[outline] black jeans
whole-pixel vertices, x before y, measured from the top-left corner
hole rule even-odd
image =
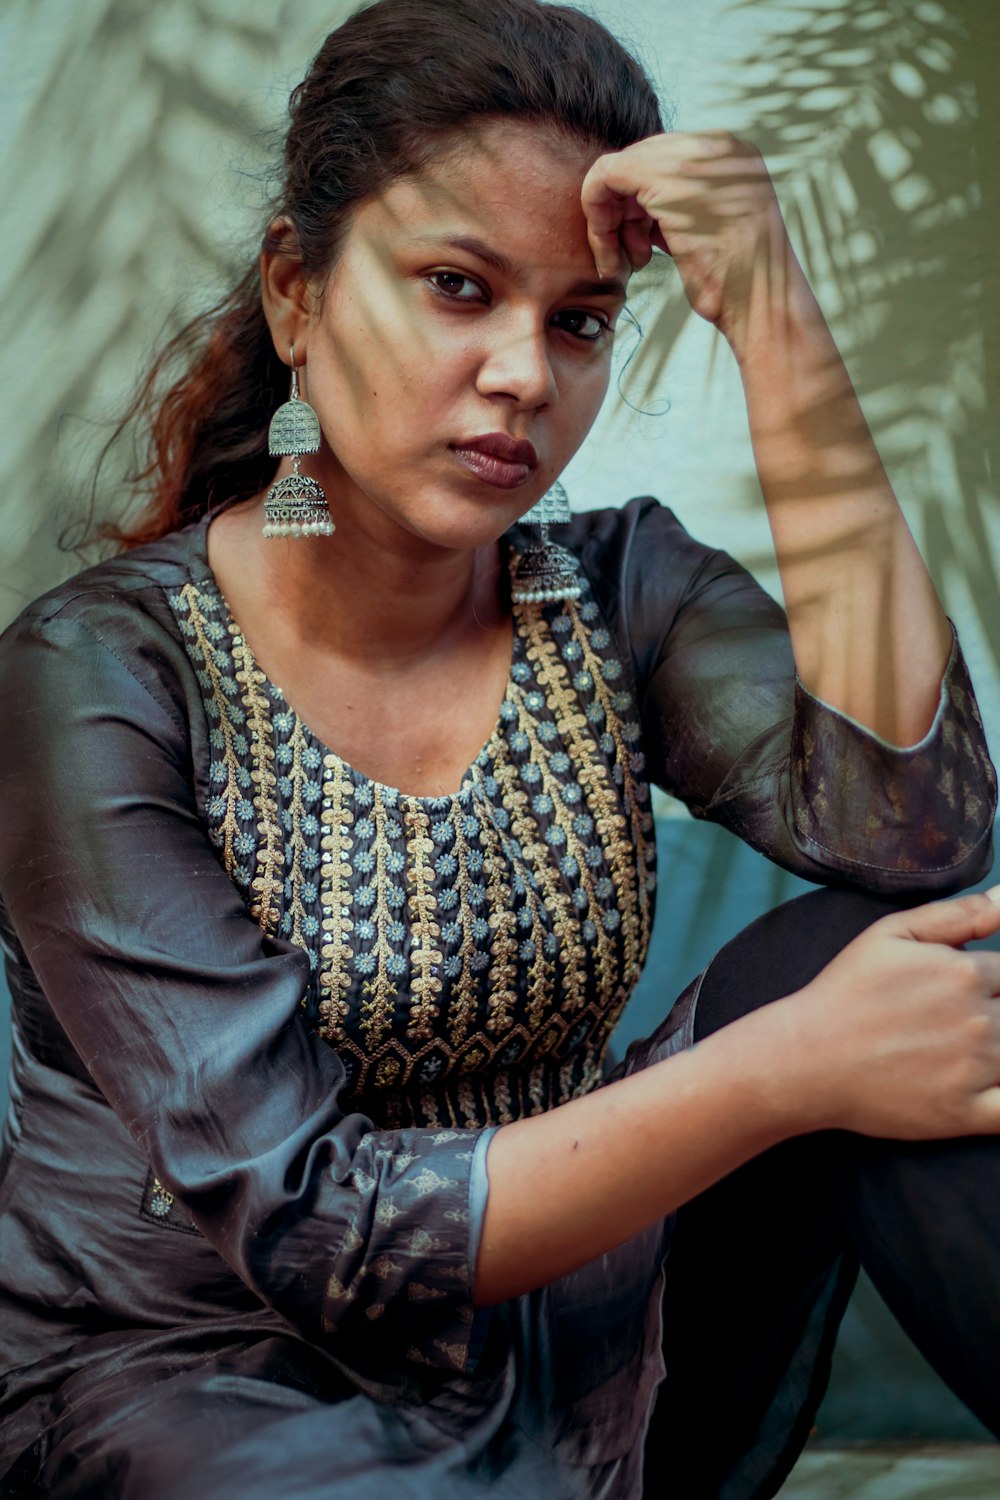
[[[644,1500],[766,1500],[778,1492],[808,1435],[828,1379],[834,1339],[860,1264],[925,1358],[984,1424],[1000,1435],[1000,1143],[992,1138],[910,1144],[829,1132],[793,1140],[763,1154],[680,1210],[665,1273],[664,1352],[668,1374],[657,1398],[647,1441]],[[901,904],[855,893],[823,890],[808,894],[760,918],[720,951],[702,978],[694,1021],[696,1041],[749,1011],[800,988],[865,927]]]

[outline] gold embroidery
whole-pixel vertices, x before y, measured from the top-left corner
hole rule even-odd
[[[481,818],[480,830],[484,853],[484,867],[487,878],[486,890],[490,914],[488,920],[492,934],[487,1029],[493,1033],[502,1032],[509,1024],[512,1010],[517,1005],[516,978],[516,917],[513,909],[511,886],[505,878],[508,868],[501,846],[499,836],[490,816],[488,808],[484,808]],[[477,782],[481,781],[480,767],[474,767]]]
[[[429,858],[433,854],[434,845],[429,835],[430,818],[416,799],[406,798],[404,809],[404,821],[410,832],[406,847],[410,857],[409,875],[413,888],[407,901],[412,923],[411,972],[410,988],[414,996],[407,1033],[412,1040],[433,1036],[433,1022],[439,1013],[437,999],[442,987],[438,972],[444,957],[437,946],[441,929],[435,919],[437,907],[434,891],[434,870]]]
[[[604,1075],[604,1049],[602,1045],[598,1052],[592,1054],[586,1063],[583,1075],[574,1092],[574,1097],[581,1097],[591,1092],[602,1083]]]
[[[459,1047],[465,1039],[476,1016],[478,1001],[478,991],[471,964],[476,948],[473,932],[474,914],[469,901],[469,889],[472,882],[468,867],[469,848],[463,829],[464,813],[460,803],[456,797],[452,802],[451,815],[455,830],[454,855],[457,865],[455,885],[459,895],[459,917],[462,929],[462,936],[458,954],[461,967],[454,986],[452,1002],[448,1011],[450,1037],[454,1046]]]
[[[421,1095],[421,1113],[427,1126],[434,1127],[442,1124],[440,1112],[442,1102],[439,1098],[428,1091],[424,1091]],[[449,1123],[456,1123],[453,1116]],[[444,1102],[447,1106],[448,1102],[446,1098]]]
[[[291,822],[288,838],[291,849],[289,874],[291,895],[285,911],[291,920],[290,939],[301,947],[306,947],[302,926],[306,913],[302,899],[303,872],[302,857],[306,847],[302,830],[305,808],[302,795],[303,787],[308,778],[302,756],[307,743],[301,722],[296,718],[289,741],[293,759],[287,776],[293,789],[288,806]]]
[[[353,786],[344,766],[336,756],[328,753],[323,760],[326,776],[323,783],[324,800],[321,821],[324,831],[322,840],[324,878],[321,899],[324,912],[322,922],[321,959],[326,961],[320,972],[319,1034],[332,1042],[345,1041],[344,1021],[351,1011],[343,992],[350,988],[350,977],[347,969],[352,953],[348,940],[354,926],[350,914],[351,893],[347,883],[353,873],[349,860],[353,842],[349,831],[355,819],[348,803],[353,794]]]
[[[528,1093],[531,1103],[529,1114],[536,1115],[544,1112],[547,1105],[546,1091],[544,1087],[544,1073],[542,1067],[536,1064],[530,1071],[528,1078]]]
[[[617,797],[604,762],[596,756],[585,716],[579,711],[579,702],[568,680],[568,673],[543,616],[532,610],[526,624],[529,660],[536,662],[536,677],[540,687],[545,688],[548,705],[566,743],[573,750],[572,765],[598,829],[607,854],[606,828],[609,809],[617,809]],[[597,895],[593,873],[582,857],[578,859],[580,883],[587,897],[588,915],[594,924],[599,987],[605,1003],[610,1003],[615,993],[618,976],[614,945],[604,925],[602,905]],[[532,743],[532,752],[543,773],[543,786],[553,802],[553,819],[566,835],[567,849],[579,844],[573,829],[573,815],[569,814],[561,794],[563,785],[551,770],[550,759],[539,743],[534,725],[525,707],[521,722]],[[567,984],[566,1000],[571,1010],[579,1007],[583,992],[571,982]],[[577,925],[578,967],[582,975],[585,956]],[[551,856],[542,865],[552,871]]]
[[[496,1072],[493,1082],[493,1089],[495,1104],[495,1112],[494,1117],[498,1123],[510,1123],[514,1118],[511,1106],[510,1077],[506,1069]]]
[[[458,1086],[458,1103],[463,1115],[463,1124],[468,1128],[475,1128],[479,1122],[480,1112],[473,1090],[468,1081],[464,1080]]]
[[[585,664],[593,679],[595,696],[604,709],[607,728],[615,743],[617,762],[622,771],[624,799],[631,815],[631,840],[625,834],[625,818],[617,809],[618,801],[611,787],[606,794],[607,806],[603,834],[621,915],[624,950],[623,982],[629,992],[638,978],[648,950],[651,924],[651,907],[645,878],[649,863],[649,853],[637,785],[632,768],[632,753],[625,741],[621,719],[614,708],[613,696],[607,687],[602,662],[595,652],[576,604],[571,602],[566,608],[573,625],[574,637],[581,647]],[[580,746],[587,759],[593,759],[593,747],[585,742]]]
[[[571,930],[572,908],[570,900],[559,879],[545,845],[539,841],[537,826],[527,810],[528,796],[517,783],[517,767],[507,758],[502,741],[498,748],[494,774],[501,791],[503,803],[511,817],[511,830],[521,849],[523,858],[536,871],[553,915],[553,930],[561,940],[566,957],[571,961],[574,956],[583,952]],[[534,956],[528,968],[527,993],[527,1012],[529,1024],[533,1030],[538,1028],[551,1007],[554,993],[554,967],[545,950],[546,931],[540,897],[527,879],[525,899],[531,915],[531,940],[534,945]]]
[[[374,854],[375,868],[372,879],[376,897],[374,911],[376,930],[374,953],[376,964],[376,973],[362,984],[361,1025],[369,1050],[376,1048],[391,1027],[397,990],[390,976],[388,966],[393,952],[386,929],[392,919],[386,898],[386,891],[389,880],[387,857],[389,850],[386,822],[386,812],[382,788],[376,784],[373,788],[372,820],[375,828]]]
[[[377,1084],[383,1088],[398,1082],[402,1066],[400,1061],[397,1057],[391,1056],[382,1059],[378,1065],[375,1076]]]
[[[518,1058],[519,1112],[544,1108],[594,1087],[602,1075],[603,1048],[629,991],[622,978],[616,929],[602,919],[613,911],[625,927],[617,900],[599,901],[595,871],[585,858],[588,846],[573,827],[579,811],[562,796],[566,785],[550,764],[553,750],[569,751],[568,764],[593,820],[616,898],[630,889],[609,843],[622,843],[621,858],[638,853],[625,836],[622,796],[596,743],[597,733],[581,710],[547,619],[521,620],[521,640],[560,732],[558,745],[542,745],[538,722],[528,707],[529,685],[518,679],[508,693],[517,711],[517,728],[543,779],[534,788],[552,798],[552,825],[562,830],[566,854],[573,855],[578,887],[587,894],[584,912],[593,922],[596,974],[589,976],[579,912],[557,866],[559,856],[540,835],[518,765],[510,758],[502,732],[494,736],[492,773],[526,865],[522,908],[531,914],[530,945],[519,964],[518,915],[510,880],[518,861],[499,822],[490,815],[483,763],[472,767],[475,802],[483,808],[478,820],[491,940],[486,1032],[472,1030],[478,1000],[470,960],[476,950],[470,934],[475,917],[470,901],[469,847],[461,801],[453,797],[449,811],[455,825],[451,867],[442,876],[453,876],[458,902],[451,952],[459,959],[450,988],[446,1039],[434,1027],[444,986],[434,970],[441,961],[441,916],[432,876],[435,847],[430,838],[431,815],[419,799],[405,799],[408,840],[408,876],[415,889],[409,900],[415,1003],[411,1011],[408,1042],[425,1038],[430,1044],[416,1053],[408,1047],[387,1071],[385,1041],[373,1051],[345,1043],[360,1063],[354,1088],[361,1095],[370,1077],[374,1086],[393,1077],[396,1090],[410,1088],[428,1051],[436,1061],[434,1090],[423,1088],[405,1105],[394,1095],[393,1119],[403,1120],[409,1110],[418,1124],[446,1116],[451,1124],[464,1124],[473,1106],[485,1120],[511,1117],[510,1083],[483,1075],[501,1056]],[[603,715],[624,763],[638,838],[642,833],[638,791],[611,695],[604,693]],[[546,951],[547,917],[560,943],[559,954],[568,976],[558,1015],[552,1016],[555,966]],[[387,847],[380,817],[372,816],[377,829],[371,850],[376,870],[374,885],[381,901],[387,880],[381,860]],[[586,1029],[568,1057],[559,1058],[570,1031],[564,1019],[573,1010]],[[592,650],[589,663],[595,677],[603,664]],[[528,1027],[512,1024],[519,1009]],[[639,900],[634,871],[630,891]],[[526,1044],[518,1055],[517,1037]]]
[[[251,743],[251,779],[255,789],[253,802],[258,814],[257,828],[260,835],[256,854],[257,872],[251,883],[251,913],[265,932],[275,933],[280,923],[281,911],[283,852],[281,834],[277,819],[274,739],[265,687],[267,679],[257,666],[249,645],[232,622],[232,652],[236,669],[236,681],[242,688],[242,701],[246,710]]]
[[[202,607],[202,595],[194,584],[186,584],[178,592],[181,611],[186,614],[190,622],[203,670],[208,675],[211,700],[217,715],[217,724],[223,740],[221,762],[226,770],[226,783],[220,794],[225,801],[225,811],[222,817],[216,820],[224,866],[231,879],[238,862],[234,843],[240,832],[235,809],[241,798],[238,777],[243,762],[234,745],[238,733],[229,715],[229,703],[222,685],[222,674],[216,659],[216,650],[206,634],[206,619]]]
[[[190,584],[176,600],[190,650],[208,700],[215,753],[209,822],[230,876],[240,884],[265,930],[279,929],[317,957],[318,1032],[346,1058],[357,1105],[393,1126],[439,1124],[461,1128],[537,1112],[596,1087],[602,1076],[603,1051],[646,947],[650,904],[645,877],[653,862],[646,788],[618,708],[623,701],[581,618],[595,607],[517,611],[514,666],[500,726],[471,770],[471,786],[452,799],[400,798],[407,861],[404,869],[389,825],[396,794],[371,782],[357,788],[368,826],[359,838],[354,773],[329,752],[322,760],[323,813],[313,823],[311,778],[323,752],[310,733],[270,687],[233,622],[226,637],[221,599]],[[594,724],[587,682],[570,680],[585,666],[605,723]],[[454,822],[454,840],[439,840],[436,820]],[[408,1013],[396,1004],[404,986],[414,997]],[[533,807],[539,792],[551,799],[552,811]],[[563,843],[541,829],[561,830]]]

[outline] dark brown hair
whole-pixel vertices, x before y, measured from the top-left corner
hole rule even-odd
[[[529,0],[376,0],[328,36],[304,79],[291,95],[282,192],[268,214],[268,224],[280,215],[292,223],[305,269],[321,283],[330,272],[356,206],[397,178],[421,169],[457,129],[490,117],[512,117],[541,123],[600,151],[618,150],[663,128],[655,92],[639,64],[600,23],[575,8]],[[256,265],[224,300],[184,328],[159,355],[117,434],[136,419],[147,428],[148,448],[131,480],[146,504],[136,522],[104,529],[125,546],[155,539],[227,501],[249,498],[270,483],[276,464],[267,451],[267,427],[272,410],[288,396],[288,369],[276,356],[262,308]],[[161,394],[167,372],[179,365],[184,372]]]

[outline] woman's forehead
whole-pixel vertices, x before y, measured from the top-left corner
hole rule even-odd
[[[580,194],[583,178],[597,151],[538,126],[517,121],[491,121],[454,139],[419,171],[395,180],[358,210],[362,232],[385,233],[416,242],[475,240],[499,252],[499,256],[515,264],[556,258],[561,265],[570,260],[592,267]]]

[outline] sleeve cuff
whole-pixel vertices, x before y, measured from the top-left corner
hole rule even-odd
[[[489,1190],[488,1170],[486,1162],[488,1148],[498,1127],[492,1127],[482,1131],[473,1152],[469,1196],[469,1253],[470,1283],[473,1287]],[[492,1318],[493,1307],[475,1307],[470,1333],[466,1369],[466,1373],[472,1373],[481,1357]]]
[[[792,813],[798,842],[815,859],[856,879],[868,873],[890,887],[907,885],[922,876],[941,883],[963,883],[976,879],[989,856],[992,821],[996,806],[996,776],[986,748],[981,721],[963,655],[956,639],[942,680],[940,701],[933,723],[921,742],[909,747],[896,747],[813,695],[797,680],[792,750]]]
[[[484,1158],[491,1131],[409,1130],[366,1134],[352,1160],[349,1177],[356,1193],[356,1214],[340,1239],[329,1267],[324,1300],[323,1330],[346,1365],[360,1375],[382,1379],[409,1366],[429,1366],[464,1374],[480,1354],[487,1326],[472,1303],[474,1267],[488,1189]]]

